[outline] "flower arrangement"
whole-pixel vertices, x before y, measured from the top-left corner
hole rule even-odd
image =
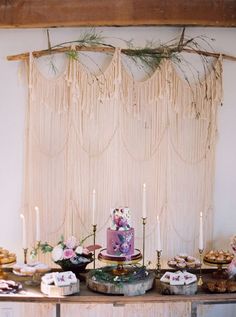
[[[230,264],[228,265],[227,270],[228,274],[230,278],[234,278],[236,275],[236,235],[231,238],[231,240],[230,245],[232,249],[235,256],[234,257]]]
[[[93,261],[93,251],[100,248],[100,245],[92,245],[85,247],[83,245],[84,241],[92,235],[92,234],[85,238],[81,241],[78,241],[75,236],[71,236],[65,240],[63,235],[60,240],[55,246],[53,246],[46,242],[44,243],[39,242],[37,249],[40,249],[44,253],[50,252],[52,254],[52,258],[53,262],[59,265],[63,270],[80,271],[84,271],[87,264]],[[34,254],[37,254],[37,250],[34,248]]]
[[[236,235],[232,237],[230,244],[234,253],[236,254]]]

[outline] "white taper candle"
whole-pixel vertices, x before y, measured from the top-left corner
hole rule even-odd
[[[203,214],[204,213],[200,212],[200,216],[199,227],[199,249],[202,250],[204,249],[203,236]]]
[[[23,214],[20,214],[20,215],[22,222],[22,245],[23,249],[26,249],[27,248],[26,235],[26,229],[25,218]]]
[[[160,224],[160,220],[158,214],[157,216],[157,251],[162,251],[161,241],[161,237]]]
[[[147,217],[147,213],[146,198],[146,185],[144,182],[143,186],[143,190],[142,205],[142,218],[146,218]]]
[[[36,218],[36,242],[40,241],[40,220],[39,209],[36,205],[35,208]]]
[[[96,225],[95,221],[95,217],[96,201],[96,193],[95,189],[93,189],[92,196],[92,225]]]

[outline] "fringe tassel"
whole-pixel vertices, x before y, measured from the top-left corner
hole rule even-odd
[[[100,75],[91,74],[78,60],[70,60],[65,71],[54,79],[47,79],[40,72],[34,60],[30,59],[29,76],[29,85],[30,105],[27,109],[27,127],[26,140],[23,206],[28,206],[27,212],[29,239],[31,246],[35,242],[33,225],[35,221],[34,206],[38,205],[41,212],[42,240],[56,243],[62,233],[66,236],[73,234],[80,238],[92,232],[91,218],[92,206],[91,192],[95,187],[97,194],[97,210],[96,219],[98,227],[97,242],[106,247],[105,231],[109,224],[110,208],[122,205],[130,206],[136,236],[135,243],[137,248],[142,248],[142,228],[140,219],[142,214],[142,184],[147,183],[147,210],[146,260],[151,260],[155,267],[156,258],[155,251],[157,235],[156,216],[160,215],[164,257],[170,257],[179,252],[197,253],[199,214],[201,210],[204,214],[206,244],[211,243],[212,231],[212,199],[217,121],[217,107],[222,97],[222,62],[218,60],[204,81],[190,86],[179,78],[171,63],[164,61],[148,81],[136,82],[127,72],[122,64],[120,50],[116,49],[108,68]]]

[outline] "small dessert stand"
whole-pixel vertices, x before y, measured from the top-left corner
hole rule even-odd
[[[222,261],[216,260],[212,260],[204,258],[203,259],[204,264],[209,265],[207,266],[217,267],[217,268],[216,272],[213,272],[213,277],[218,278],[222,278],[226,277],[227,274],[224,269],[227,265],[231,263],[231,260],[227,261],[227,260]]]
[[[148,272],[145,267],[134,266],[142,259],[141,252],[136,249],[133,255],[129,256],[114,256],[107,254],[106,249],[103,249],[98,255],[98,259],[103,262],[110,265],[99,269],[93,270],[89,273],[88,277],[87,282],[88,287],[94,291],[102,293],[110,294],[129,295],[127,296],[141,295],[145,294],[148,290],[152,288],[155,276],[154,272]]]
[[[39,286],[41,281],[41,278],[42,274],[37,272],[35,272],[31,274],[26,274],[18,272],[14,270],[13,269],[13,273],[18,276],[19,276],[27,279],[24,281],[24,285],[25,284],[29,286]]]
[[[13,270],[12,272],[16,275],[22,277],[26,279],[24,282],[26,285],[31,286],[36,286],[40,285],[41,281],[41,276],[50,271],[51,270],[48,266],[48,269],[43,269],[43,271],[38,271],[40,270],[35,269],[35,271],[30,272],[30,271],[26,273],[27,272],[22,272],[17,270],[13,268]],[[32,264],[27,266],[28,268],[33,268],[37,265]],[[28,265],[26,264],[23,264],[26,266]]]
[[[16,259],[12,260],[14,259],[10,260],[12,259],[8,260],[9,261],[5,260],[3,264],[0,260],[0,279],[6,279],[7,277],[7,273],[3,271],[3,268],[7,267],[12,264],[15,263]]]

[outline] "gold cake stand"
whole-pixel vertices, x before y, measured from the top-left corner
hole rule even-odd
[[[105,263],[109,265],[116,265],[112,271],[114,275],[119,276],[124,275],[128,273],[128,269],[124,266],[129,265],[136,264],[141,261],[142,257],[140,250],[136,249],[135,250],[134,254],[133,254],[129,256],[122,256],[112,255],[108,254],[106,249],[102,249],[98,255],[98,260]]]

